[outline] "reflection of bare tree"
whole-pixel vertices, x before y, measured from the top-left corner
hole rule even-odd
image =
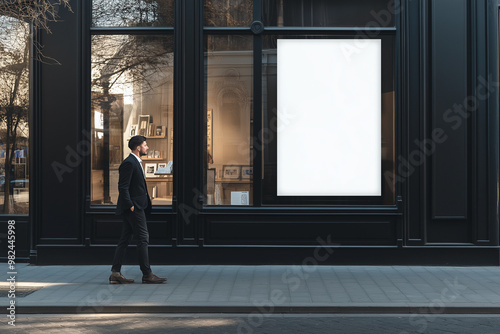
[[[106,26],[110,27],[115,26],[173,26],[174,22],[174,0],[93,0],[92,21],[93,25],[102,27]]]
[[[4,213],[14,213],[11,207],[9,186],[12,178],[14,155],[17,146],[18,132],[20,125],[24,126],[27,121],[29,105],[29,25],[11,19],[7,19],[10,21],[9,28],[9,38],[13,44],[9,45],[5,43],[5,35],[0,42],[0,121],[2,129],[0,139],[5,145],[5,156],[4,171],[5,175],[4,192]],[[7,20],[4,16],[3,21]]]
[[[158,87],[172,79],[170,69],[173,65],[173,36],[132,36],[128,35],[108,36],[97,35],[92,38],[92,85],[93,97],[92,104],[99,107],[103,115],[103,138],[101,154],[101,158],[103,173],[103,195],[104,203],[110,203],[110,150],[110,116],[111,106],[115,99],[114,92],[124,90],[128,87],[133,89],[134,94],[141,95]]]
[[[206,0],[204,4],[204,24],[207,26],[221,27],[248,26],[253,22],[253,0]],[[212,51],[237,50],[241,46],[247,43],[244,37],[235,35],[207,35],[206,47],[206,51]]]
[[[204,11],[205,25],[208,26],[222,27],[241,26],[249,26],[253,20],[253,0],[205,0]]]
[[[41,31],[51,34],[50,24],[58,21],[58,13],[61,8],[66,8],[71,11],[71,8],[69,4],[70,0],[0,0],[0,31],[9,31],[12,26],[12,19],[29,25],[33,29],[29,30],[28,41],[32,42],[35,52],[31,55],[38,60],[51,61],[57,63],[56,59],[50,58],[45,56],[42,51],[43,47],[35,36]]]
[[[92,43],[92,90],[105,92],[110,90],[116,85],[122,85],[138,83],[142,83],[148,89],[153,89],[156,81],[152,79],[160,73],[167,75],[166,68],[173,65],[173,36],[160,37],[154,36],[145,36],[117,35],[113,36],[101,35],[93,36]]]
[[[13,178],[15,153],[20,141],[26,142],[28,137],[28,117],[30,105],[29,96],[30,89],[29,74],[30,56],[34,56],[39,60],[49,60],[42,53],[42,47],[33,35],[40,31],[50,32],[49,23],[57,21],[57,13],[60,6],[69,8],[69,0],[0,0],[0,64],[0,140],[5,145],[4,182],[4,202],[3,213],[27,213],[27,207],[17,210],[11,204],[10,184]],[[35,53],[30,55],[30,46],[34,46]]]

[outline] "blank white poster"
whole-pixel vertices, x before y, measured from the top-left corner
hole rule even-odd
[[[277,130],[277,196],[381,196],[382,179],[381,170],[381,39],[298,40],[290,39],[279,39],[277,46],[278,115]]]

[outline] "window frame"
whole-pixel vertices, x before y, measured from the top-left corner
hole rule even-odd
[[[91,104],[91,97],[92,91],[91,82],[92,68],[91,64],[92,54],[92,36],[100,35],[103,36],[108,35],[117,36],[121,35],[148,36],[171,36],[174,42],[173,48],[174,56],[173,85],[174,83],[173,102],[174,108],[173,112],[174,122],[174,133],[176,133],[176,127],[177,123],[176,118],[177,112],[176,101],[176,78],[178,58],[177,52],[177,42],[176,42],[178,30],[176,27],[179,23],[179,9],[178,0],[174,0],[174,26],[148,27],[140,26],[142,27],[119,26],[115,27],[109,26],[92,26],[92,15],[93,5],[92,1],[83,2],[83,7],[84,19],[82,23],[85,36],[85,43],[82,56],[85,60],[84,65],[85,81],[84,79],[85,91],[85,112],[83,116],[82,122],[85,126],[90,141],[93,139],[90,137],[92,126],[91,121],[92,117]],[[115,207],[117,204],[93,204],[91,200],[92,194],[92,188],[91,184],[92,180],[91,157],[86,162],[86,170],[85,175],[87,175],[86,189],[87,199],[87,210],[98,211],[106,211],[111,207]],[[173,194],[172,204],[167,205],[161,204],[155,204],[153,207],[160,210],[165,209],[170,210],[173,208],[177,191],[177,181],[178,173],[174,172],[172,178]],[[175,160],[176,142],[174,138],[173,148],[174,154],[174,170],[175,172]]]
[[[394,50],[393,59],[393,74],[394,100],[393,135],[394,141],[393,170],[397,171],[398,163],[396,157],[400,156],[401,145],[400,122],[400,79],[400,52],[401,44],[400,40],[401,14],[402,1],[395,0],[394,7],[398,9],[394,14],[394,26],[386,27],[367,26],[363,27],[327,27],[263,26],[263,0],[254,0],[253,9],[254,15],[252,24],[248,27],[218,27],[204,26],[203,15],[204,1],[200,0],[201,20],[203,29],[201,39],[204,40],[206,35],[221,34],[227,35],[236,34],[254,34],[254,59],[253,116],[253,148],[263,146],[262,134],[263,124],[263,106],[262,75],[263,37],[272,35],[283,36],[343,36],[367,38],[377,36],[392,37]],[[263,162],[262,150],[258,154],[254,154],[253,169],[253,207],[321,206],[340,207],[376,207],[394,208],[398,207],[401,190],[401,185],[398,181],[393,184],[394,192],[390,203],[384,203],[382,196],[378,197],[330,197],[313,196],[307,197],[302,196],[295,199],[275,196],[270,200],[265,200],[263,190],[265,185],[262,179],[263,167]],[[206,168],[203,166],[203,185],[206,186]],[[206,87],[202,85],[201,94],[205,94]],[[205,116],[207,112],[200,108],[200,112]],[[382,185],[385,181],[383,173],[381,179]],[[204,73],[205,65],[200,62]],[[204,205],[205,208],[215,207]],[[206,128],[203,135],[206,136]],[[229,207],[227,206],[214,206],[218,207]]]

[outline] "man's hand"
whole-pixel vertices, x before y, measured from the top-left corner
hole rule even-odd
[[[134,207],[133,205],[130,209],[131,212],[134,212]]]

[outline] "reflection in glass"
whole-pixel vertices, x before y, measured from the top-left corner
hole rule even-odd
[[[174,0],[92,0],[92,26],[99,27],[143,27],[170,26],[174,26]]]
[[[245,26],[249,26],[253,20],[253,0],[205,0],[204,11],[204,26],[224,27]]]
[[[22,22],[9,17],[0,16],[0,63],[0,213],[7,214],[29,214],[29,147],[30,75],[30,27],[28,23]]]
[[[205,179],[206,183],[205,192],[205,205],[253,205],[253,150],[252,146],[253,120],[252,102],[253,96],[253,44],[251,36],[233,36],[218,35],[206,37],[205,69],[206,87],[205,101],[206,105],[206,145],[205,154],[206,160]]]
[[[344,203],[349,204],[395,204],[395,187],[394,178],[386,178],[385,175],[393,175],[395,162],[394,125],[394,38],[390,36],[378,36],[382,42],[382,64],[381,127],[381,164],[382,172],[380,177],[382,196],[378,197],[362,196],[343,196],[327,197],[323,196],[309,197],[300,196],[278,197],[277,192],[277,183],[278,129],[277,98],[278,94],[277,79],[277,40],[283,38],[296,39],[319,38],[308,36],[266,36],[263,40],[263,76],[262,80],[263,90],[263,136],[264,140],[263,151],[263,203],[268,204],[298,204],[306,202],[320,204]],[[340,141],[330,145],[349,145],[349,143]],[[305,155],[301,152],[297,152],[297,162]],[[314,173],[316,170],[304,169],[301,173]],[[343,38],[341,36],[324,36],[325,39]],[[302,134],[298,131],[296,140],[300,140]],[[330,80],[343,80],[333,76]],[[300,107],[307,108],[308,104]],[[330,150],[323,153],[330,154]],[[343,83],[334,82],[338,85]],[[298,180],[302,177],[297,175]]]
[[[394,6],[394,1],[380,0],[263,0],[263,21],[266,26],[331,27],[393,27],[395,23],[394,17],[397,10]]]
[[[172,174],[165,172],[159,175],[159,171],[165,170],[169,162],[173,160],[173,36],[131,36],[127,35],[113,36],[92,36],[92,71],[91,122],[92,128],[91,198],[92,204],[116,204],[118,193],[118,167],[129,154],[128,141],[132,135],[144,135],[147,139],[149,150],[148,156],[142,158],[149,192],[153,205],[170,205],[172,201]]]

